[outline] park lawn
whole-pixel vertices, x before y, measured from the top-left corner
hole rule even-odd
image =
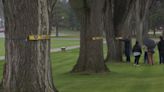
[[[154,66],[141,64],[137,67],[132,65],[134,64],[133,63],[129,64],[123,63],[114,63],[112,62],[107,64],[111,72],[103,74],[90,74],[92,75],[84,74],[71,74],[70,72],[78,57],[79,50],[72,50],[70,51],[54,53],[51,54],[52,62],[53,75],[55,86],[58,88],[59,92],[163,92],[164,88],[164,72],[164,65],[159,65],[158,62],[158,57],[156,52],[155,59],[156,57],[156,62]],[[2,62],[0,62],[0,79],[2,76]],[[140,61],[143,63],[143,56]],[[133,57],[132,60],[134,59]]]
[[[141,66],[137,67],[133,66],[133,63],[129,64],[123,63],[107,63],[108,67],[109,67],[111,72],[104,74],[94,74],[90,75],[74,74],[69,73],[76,62],[78,55],[78,51],[76,50],[72,50],[74,51],[69,51],[64,53],[62,52],[56,53],[58,54],[53,53],[52,55],[52,59],[53,65],[52,63],[53,69],[53,75],[55,82],[56,87],[57,87],[60,92],[163,92],[164,88],[164,72],[164,65],[161,65],[157,64],[158,62],[153,66],[141,64]]]
[[[0,56],[3,56],[5,52],[5,50],[4,45],[5,43],[3,38],[0,38]]]
[[[61,48],[61,47],[69,47],[69,46],[75,46],[80,44],[80,41],[79,40],[72,40],[71,38],[70,40],[65,40],[63,39],[63,40],[58,40],[58,39],[53,38],[51,39],[51,48]],[[77,39],[75,38],[75,39]],[[69,38],[68,38],[69,39]]]
[[[3,66],[4,62],[0,61],[0,81],[2,79],[3,71]]]
[[[71,40],[60,40],[53,38],[51,40],[51,48],[57,48],[66,47],[78,45],[80,44],[80,41],[78,40],[72,40],[69,38]],[[4,56],[5,54],[4,41],[4,39],[2,38],[0,38],[0,56]],[[74,38],[77,39],[79,38]],[[65,37],[65,39],[66,39],[66,38]]]

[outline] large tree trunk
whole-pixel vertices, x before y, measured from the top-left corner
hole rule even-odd
[[[115,61],[122,61],[122,44],[120,40],[116,40],[115,38],[117,37],[121,37],[123,36],[124,38],[124,33],[129,33],[129,30],[125,30],[125,29],[129,29],[129,25],[128,27],[127,22],[129,22],[130,18],[129,18],[130,16],[129,11],[130,13],[131,4],[135,1],[131,0],[125,0],[123,3],[122,0],[106,0],[107,5],[106,6],[105,24],[106,38],[107,42],[108,50],[106,61],[114,60]],[[127,34],[126,35],[127,37]]]
[[[74,67],[72,71],[73,72],[77,72],[94,73],[98,73],[107,72],[108,70],[104,62],[103,53],[103,41],[102,37],[103,35],[102,26],[103,28],[102,22],[103,8],[104,4],[104,0],[70,0],[71,5],[74,9],[77,14],[79,19],[80,19],[81,25],[81,32],[80,49],[80,53],[79,58],[77,63]],[[80,2],[82,3],[79,3]]]
[[[106,0],[106,7],[105,12],[106,10],[104,19],[105,25],[106,38],[108,50],[107,51],[107,56],[105,61],[112,61],[110,60],[114,61],[112,60],[117,61],[121,61],[122,59],[121,53],[122,55],[122,53],[118,51],[122,51],[121,50],[117,48],[117,44],[118,44],[120,43],[116,41],[115,36],[114,26],[113,21],[114,23],[113,16],[113,4],[112,0]]]
[[[27,39],[29,35],[50,35],[49,26],[49,18],[47,9],[47,0],[5,0],[4,4],[5,14],[5,25],[6,23],[5,38],[6,56],[5,60],[6,62],[4,71],[3,82],[3,91],[1,92],[57,92],[54,86],[51,72],[50,51],[50,40],[29,41],[28,39]]]

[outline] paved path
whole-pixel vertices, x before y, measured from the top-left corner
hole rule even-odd
[[[4,38],[4,33],[2,32],[0,32],[0,38]]]
[[[1,61],[5,59],[5,56],[0,56],[0,61]]]
[[[81,47],[78,45],[74,46],[65,47],[64,46],[65,50],[71,50],[76,49]],[[55,48],[51,49],[51,53],[54,52],[61,52],[61,48],[63,47],[59,48]],[[5,56],[0,56],[0,61],[1,61],[5,59]],[[106,43],[106,41],[103,42]]]
[[[74,46],[64,47],[66,51],[67,50],[71,50],[76,49],[81,47],[77,45],[78,46]],[[51,49],[51,53],[54,52],[61,52],[61,48],[64,48],[62,47],[60,48],[57,48]],[[5,58],[5,56],[0,56],[0,61],[4,60]]]

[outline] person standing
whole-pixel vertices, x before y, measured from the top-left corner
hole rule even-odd
[[[161,64],[164,64],[164,41],[162,36],[160,36],[160,40],[158,44],[159,56],[159,61],[160,59],[159,63]]]
[[[126,61],[129,63],[130,63],[130,59],[131,49],[131,44],[130,39],[126,38],[128,39],[123,40],[124,42],[124,52],[126,57]]]
[[[129,63],[130,63],[131,59],[130,61],[131,49],[131,41],[129,36],[128,36],[125,38],[119,37],[115,39],[118,40],[125,42],[124,43],[124,53],[126,57],[126,62]]]
[[[141,46],[140,46],[138,41],[136,41],[136,43],[133,47],[133,51],[132,49],[133,54],[135,57],[135,59],[134,64],[137,65],[139,64],[139,60],[142,53],[142,51]]]
[[[155,52],[154,50],[156,46],[156,44],[154,40],[149,38],[144,38],[144,43],[147,48],[147,52],[148,64],[154,65],[152,64],[154,64],[153,55]]]
[[[147,64],[148,62],[148,50],[146,46],[144,46],[143,50],[144,48],[144,63]]]
[[[153,65],[154,63],[153,55],[154,53],[154,48],[149,48],[148,46],[148,64]]]

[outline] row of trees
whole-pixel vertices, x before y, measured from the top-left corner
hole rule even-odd
[[[4,0],[5,22],[6,29],[5,32],[6,39],[5,37],[6,56],[3,78],[1,85],[0,91],[3,92],[58,92],[54,86],[51,72],[50,51],[50,40],[31,41],[27,39],[29,35],[50,35],[50,30],[52,26],[52,20],[54,12],[54,7],[57,0]],[[132,29],[130,25],[132,22],[132,20],[135,21],[135,30],[137,30],[138,35],[137,39],[142,42],[141,38],[144,32],[145,26],[143,26],[147,24],[147,20],[146,16],[148,16],[150,7],[154,0],[99,0],[70,0],[70,6],[74,9],[78,19],[81,25],[80,46],[80,51],[79,58],[77,62],[72,71],[73,72],[95,73],[99,73],[108,72],[109,70],[105,64],[104,60],[103,47],[103,31],[105,31],[107,40],[108,50],[108,55],[106,60],[109,61],[110,59],[118,61],[122,61],[121,44],[118,40],[114,39],[121,36],[125,37],[127,34],[130,38]]]
[[[79,26],[79,23],[77,19],[76,20],[76,16],[75,14],[71,8],[67,0],[58,0],[55,4],[55,5],[53,9],[53,15],[52,17],[54,18],[51,18],[52,23],[52,27],[56,30],[56,36],[58,36],[58,34],[59,28],[63,28],[66,29],[71,30],[75,31],[73,30],[78,30]]]
[[[153,8],[151,9],[149,18],[150,20],[150,26],[155,32],[158,28],[158,30],[161,29],[159,30],[164,29],[164,11],[163,13],[164,9],[164,1],[163,0],[159,0],[155,3],[154,4],[155,7],[151,7]]]
[[[122,61],[122,46],[120,41],[115,39],[117,37],[127,37],[131,38],[131,29],[132,31],[131,24],[134,20],[135,22],[135,28],[133,28],[133,30],[137,30],[137,40],[142,44],[143,37],[144,37],[146,32],[144,32],[148,30],[145,25],[147,25],[147,17],[149,13],[149,11],[154,0],[124,0],[124,3],[120,0],[70,0],[71,5],[75,11],[81,23],[81,36],[80,53],[78,61],[73,70],[73,72],[93,72],[95,73],[100,72],[104,72],[109,71],[104,63],[103,46],[103,38],[102,40],[103,34],[103,30],[105,30],[106,34],[106,38],[107,42],[108,50],[106,61],[114,60],[115,61]],[[92,39],[94,38],[102,38],[100,39]]]

